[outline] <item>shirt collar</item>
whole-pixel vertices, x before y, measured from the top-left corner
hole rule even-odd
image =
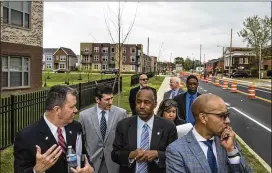
[[[143,121],[139,116],[137,117],[138,121],[137,119],[138,123],[138,129],[139,127],[142,128],[144,124],[147,124],[152,131],[153,127],[154,119],[154,114],[147,122]]]
[[[199,134],[196,130],[194,126],[192,132],[198,142],[207,141],[207,139],[206,139]],[[214,140],[214,137],[213,137],[208,140]]]
[[[51,131],[53,135],[57,133],[57,131],[58,127],[51,123],[47,118],[45,114],[44,115],[44,119],[46,123]],[[64,130],[64,127],[61,127],[62,131]]]
[[[197,91],[196,93],[192,95],[194,99],[197,98]],[[191,95],[187,92],[187,93],[186,95],[189,99]]]
[[[103,110],[99,108],[98,103],[97,105],[98,115],[100,115]],[[109,111],[110,110],[104,110],[107,115]]]

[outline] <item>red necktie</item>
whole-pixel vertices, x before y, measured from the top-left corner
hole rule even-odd
[[[58,135],[58,145],[61,146],[63,153],[64,154],[66,154],[66,144],[64,138],[62,134],[62,129],[58,127],[57,131]]]

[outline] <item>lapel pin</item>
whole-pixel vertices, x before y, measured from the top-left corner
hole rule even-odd
[[[46,137],[45,140],[48,140],[48,137]]]
[[[157,135],[160,135],[160,132],[157,132]]]
[[[69,131],[70,134],[72,134],[72,131]]]

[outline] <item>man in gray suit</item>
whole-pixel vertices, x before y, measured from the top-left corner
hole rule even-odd
[[[126,110],[112,105],[113,99],[113,92],[111,87],[102,85],[97,87],[95,90],[95,99],[97,104],[91,108],[88,109],[81,112],[79,118],[79,122],[81,122],[83,129],[83,135],[86,139],[86,147],[87,151],[90,156],[90,158],[94,165],[96,173],[115,173],[119,172],[119,165],[115,163],[111,160],[112,145],[115,137],[115,131],[117,123],[121,120],[127,116]]]
[[[164,93],[164,95],[163,100],[168,99],[172,99],[176,96],[185,92],[180,88],[180,78],[176,77],[171,77],[170,80],[170,85],[169,83],[171,90],[168,91]]]
[[[166,150],[166,173],[226,173],[232,172],[239,173],[251,173],[253,172],[245,160],[241,153],[241,149],[235,138],[235,134],[230,126],[229,113],[223,100],[218,96],[211,94],[204,94],[197,97],[192,106],[192,110],[195,120],[195,126],[188,134],[177,140],[168,146]]]

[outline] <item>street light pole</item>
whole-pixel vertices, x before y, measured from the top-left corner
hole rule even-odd
[[[259,59],[259,79],[261,79],[261,43],[260,45],[260,49],[259,54],[260,52]]]
[[[231,34],[230,45],[229,52],[230,50],[229,64],[229,79],[230,77],[230,69],[232,56],[231,51],[232,53],[232,27],[231,30]]]

